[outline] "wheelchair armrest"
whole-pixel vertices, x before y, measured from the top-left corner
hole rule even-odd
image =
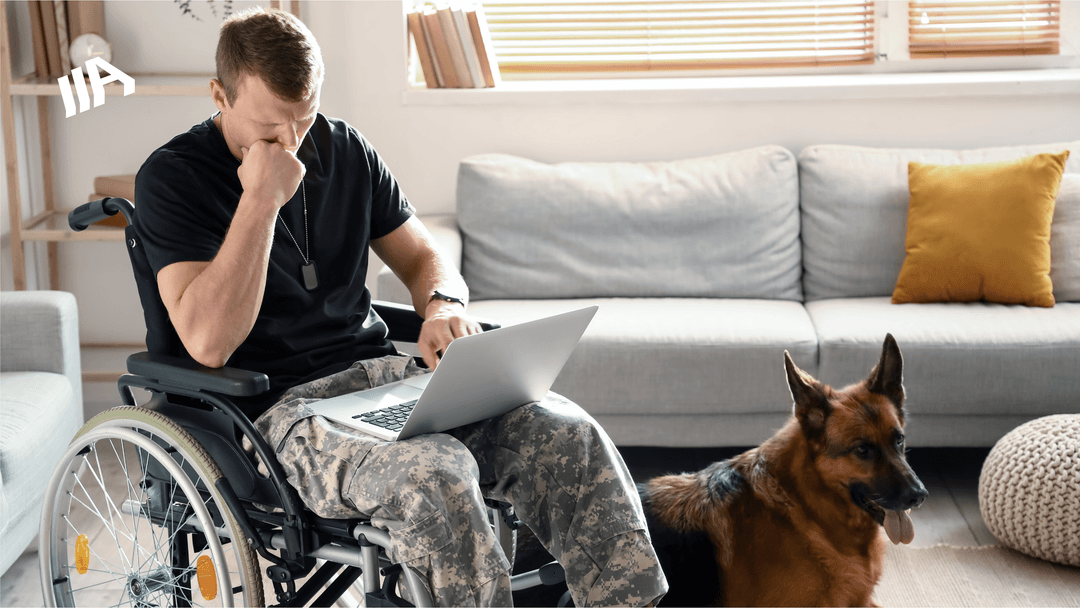
[[[129,356],[127,360],[127,369],[132,374],[152,378],[161,383],[191,390],[212,392],[232,396],[254,396],[267,392],[269,388],[269,378],[263,373],[227,367],[217,368],[210,368],[189,360],[146,352],[139,352]]]
[[[384,301],[372,300],[372,307],[375,311],[386,323],[389,329],[388,337],[391,341],[414,343],[418,341],[423,320],[415,311],[413,307],[406,305]],[[490,320],[476,318],[485,332],[501,328],[500,324]]]

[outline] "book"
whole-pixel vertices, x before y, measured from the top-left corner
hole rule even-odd
[[[101,36],[105,36],[104,19],[104,11],[103,0],[71,0],[67,2],[68,28],[69,39],[73,40],[84,33],[94,33]]]
[[[473,83],[470,71],[465,56],[462,40],[457,30],[451,9],[445,5],[436,6],[436,11],[446,42],[454,69],[456,73],[458,82],[458,88],[471,88]]]
[[[43,27],[40,10],[40,4],[39,0],[31,0],[28,5],[31,23],[33,52],[34,52],[35,76],[42,78],[50,77],[48,60]]]
[[[47,75],[52,78],[58,78],[67,75],[63,70],[60,55],[59,40],[57,34],[56,14],[53,0],[40,0],[39,5],[48,60],[49,70]]]
[[[438,15],[434,8],[428,7],[423,12],[424,24],[427,28],[435,51],[434,55],[437,62],[446,87],[451,88],[460,88],[459,80]]]
[[[67,0],[55,0],[54,3],[56,24],[60,55],[61,69],[61,75],[70,73],[72,68],[70,58],[67,6]]]
[[[454,6],[450,9],[462,45],[473,88],[484,88],[486,84],[483,74],[467,17],[463,9],[458,6]]]
[[[490,35],[490,32],[482,6],[471,7],[466,11],[472,35],[476,48],[480,65],[484,75],[486,86],[493,87],[501,83],[501,76]]]
[[[422,13],[418,12],[420,25],[422,30],[425,42],[436,78],[438,87],[446,87],[447,85],[439,63],[436,58],[435,49],[427,24]]]
[[[112,175],[95,177],[94,182],[94,188],[95,192],[100,194],[99,199],[105,196],[116,197],[121,197],[134,202],[135,182],[135,175]]]
[[[421,24],[421,18],[418,12],[415,11],[408,13],[407,18],[408,30],[411,36],[423,73],[426,84],[428,88],[436,88],[440,86],[432,64],[432,60]]]

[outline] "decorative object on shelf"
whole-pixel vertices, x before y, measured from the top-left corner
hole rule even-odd
[[[71,65],[76,66],[85,66],[87,61],[94,57],[100,57],[107,62],[112,62],[112,48],[110,43],[101,36],[95,33],[83,33],[70,42],[70,57]]]
[[[206,0],[206,5],[214,19],[224,20],[231,16],[233,12],[233,0],[221,0],[221,10],[219,14],[218,5],[219,3],[214,0]],[[198,22],[203,22],[203,20],[192,6],[192,0],[174,0],[178,7],[182,15],[188,16],[192,19]]]

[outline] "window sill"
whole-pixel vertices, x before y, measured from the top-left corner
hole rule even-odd
[[[608,104],[741,102],[771,101],[1005,96],[1072,95],[1080,93],[1080,68],[991,71],[806,75],[590,80],[504,81],[499,87],[486,89],[433,89],[410,87],[403,92],[403,104],[413,106]]]

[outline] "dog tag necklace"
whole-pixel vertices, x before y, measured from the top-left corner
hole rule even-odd
[[[301,275],[305,289],[309,291],[313,291],[318,288],[318,281],[317,270],[314,262],[310,257],[310,240],[308,230],[308,216],[306,198],[306,189],[303,179],[301,182],[303,204],[305,235],[305,245],[307,251],[300,249],[297,241],[280,215],[280,209],[278,214],[278,218],[297,248],[304,260],[300,267]]]

